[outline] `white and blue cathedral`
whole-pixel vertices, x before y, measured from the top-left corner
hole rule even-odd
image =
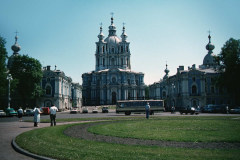
[[[100,32],[98,36],[98,42],[96,42],[96,50],[95,54],[96,62],[95,70],[88,73],[82,74],[83,83],[82,87],[83,105],[102,105],[115,104],[119,100],[130,100],[145,99],[145,89],[146,85],[144,83],[144,73],[140,72],[135,72],[131,70],[131,63],[130,59],[131,54],[129,46],[131,44],[127,40],[127,35],[125,32],[125,27],[124,25],[120,39],[116,34],[117,30],[113,22],[113,16],[111,19],[111,24],[109,27],[109,32],[108,37],[104,39],[104,35],[102,31],[102,25],[100,28]]]
[[[196,107],[198,106],[202,107],[208,104],[228,104],[230,105],[234,103],[227,91],[226,88],[217,86],[216,81],[220,74],[218,71],[218,66],[214,59],[213,51],[215,47],[211,42],[211,37],[209,34],[209,43],[205,46],[208,51],[203,60],[203,64],[201,64],[198,69],[194,63],[192,67],[188,67],[188,69],[184,69],[184,66],[178,66],[176,75],[169,76],[169,71],[166,64],[165,74],[164,78],[159,81],[149,86],[149,95],[151,99],[165,99],[165,108],[168,109],[172,106],[178,108],[190,106]]]

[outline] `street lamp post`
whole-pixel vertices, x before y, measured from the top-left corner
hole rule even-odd
[[[10,75],[9,73],[7,77],[8,83],[8,108],[10,108],[10,100],[11,102],[10,93],[10,82],[12,79],[11,73]]]

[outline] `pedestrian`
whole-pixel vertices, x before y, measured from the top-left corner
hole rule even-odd
[[[55,106],[53,104],[50,108],[50,114],[51,126],[54,126],[52,125],[56,126],[56,113],[58,110],[59,109]]]
[[[150,106],[148,102],[147,103],[145,107],[146,114],[146,118],[149,119]]]
[[[17,112],[18,112],[18,115],[19,121],[22,121],[23,111],[21,107],[20,107]]]
[[[171,114],[175,113],[175,107],[173,105],[171,109]]]
[[[39,126],[38,123],[40,123],[40,114],[42,113],[38,106],[34,108],[36,109],[32,110],[34,111],[34,127],[38,127]]]
[[[226,114],[229,114],[229,109],[227,105],[226,108]]]

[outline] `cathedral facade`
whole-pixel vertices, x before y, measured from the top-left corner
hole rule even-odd
[[[165,106],[168,110],[172,106],[178,108],[190,106],[196,107],[198,106],[202,107],[208,104],[230,104],[234,103],[227,92],[226,88],[221,88],[216,85],[216,81],[220,74],[217,69],[219,66],[215,63],[214,58],[213,50],[215,47],[211,42],[211,37],[209,34],[209,43],[205,46],[208,51],[207,55],[203,58],[203,64],[197,68],[195,64],[187,68],[189,69],[184,69],[184,66],[179,66],[175,75],[169,76],[168,73],[170,72],[167,68],[167,64],[165,71],[165,76],[159,81],[149,86],[149,93],[151,99],[165,99]]]
[[[131,60],[130,62],[131,54],[129,47],[131,43],[127,41],[127,35],[125,32],[125,28],[123,25],[123,30],[120,39],[116,33],[116,28],[113,22],[113,16],[111,19],[111,24],[109,27],[109,32],[108,37],[104,39],[104,35],[102,31],[102,25],[100,28],[100,32],[98,36],[98,42],[96,42],[96,46],[95,59],[96,61],[95,70],[88,73],[82,74],[83,83],[82,87],[83,105],[102,105],[115,104],[119,100],[128,100],[145,99],[145,93],[144,74],[141,72],[135,72],[131,70]]]

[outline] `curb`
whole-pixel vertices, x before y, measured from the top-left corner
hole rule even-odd
[[[14,150],[20,153],[33,158],[35,159],[44,160],[54,160],[54,159],[46,157],[31,153],[21,148],[16,144],[15,139],[16,138],[13,138],[12,143],[11,142],[13,149],[14,147]]]

